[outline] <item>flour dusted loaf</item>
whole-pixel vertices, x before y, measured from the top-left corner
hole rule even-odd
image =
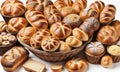
[[[23,4],[20,0],[6,0],[2,3],[1,8],[1,14],[6,17],[14,17],[23,15],[25,11],[25,8]]]
[[[1,63],[4,69],[9,72],[14,72],[24,61],[28,58],[29,54],[29,52],[27,50],[20,46],[16,46],[14,47],[8,51],[3,55],[1,59]]]

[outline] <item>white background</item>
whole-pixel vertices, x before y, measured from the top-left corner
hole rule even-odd
[[[120,72],[120,63],[117,63],[113,64],[114,65],[110,68],[104,68],[100,65],[89,64],[89,68],[87,72]],[[115,5],[115,6],[117,10],[116,14],[116,18],[114,18],[120,20],[120,0],[100,0],[103,1],[107,6],[107,4],[111,4]],[[46,64],[47,68],[47,72],[51,72],[50,69],[50,65],[53,63],[46,62],[38,58],[31,53],[30,52],[30,57],[31,57],[36,60],[45,64]],[[22,66],[15,71],[17,72],[26,72],[22,67]],[[95,1],[97,0],[87,0],[88,2],[88,6]],[[3,69],[3,68],[0,63],[0,72],[5,72]],[[1,3],[5,0],[0,0],[0,6],[1,4]],[[0,20],[4,20],[3,19],[0,14]],[[27,1],[25,0],[20,0],[25,3]],[[63,72],[67,72],[64,68]],[[52,1],[54,2],[55,0]],[[1,57],[0,56],[0,58],[1,58]]]

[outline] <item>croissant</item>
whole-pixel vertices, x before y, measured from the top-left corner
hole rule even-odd
[[[98,14],[100,14],[102,10],[103,10],[105,6],[104,2],[100,1],[96,1],[90,5],[89,8],[95,9],[96,10]]]
[[[85,9],[87,6],[87,0],[75,0],[75,1],[72,6],[78,13],[83,9]]]
[[[40,29],[47,29],[48,27],[48,23],[46,17],[39,11],[32,11],[28,10],[25,14],[25,16],[29,23],[34,27],[39,30]]]
[[[11,18],[8,23],[7,30],[9,32],[13,34],[17,33],[18,31],[24,27],[26,27],[28,24],[27,20],[25,18],[21,17],[13,17],[15,18]]]
[[[44,8],[50,5],[54,5],[53,4],[51,0],[27,0],[26,4],[26,8],[29,10],[32,10],[39,11],[43,12]]]
[[[30,39],[36,31],[37,30],[33,27],[28,26],[30,27],[25,27],[21,29],[18,33],[18,36],[21,41],[26,44],[30,44]]]
[[[60,39],[64,39],[70,35],[72,30],[70,26],[66,24],[61,22],[56,22],[58,23],[54,23],[50,28],[50,31],[52,35]]]
[[[24,14],[25,10],[25,8],[23,4],[20,0],[6,0],[2,3],[1,8],[1,14],[6,17],[11,17],[20,16]]]
[[[42,49],[45,51],[49,52],[53,52],[57,50],[59,48],[60,44],[60,40],[58,38],[50,36],[46,37],[42,40],[41,45]]]
[[[116,9],[114,5],[110,5],[110,4],[106,6],[105,7],[101,13],[100,16],[99,21],[100,19],[100,23],[104,24],[102,25],[110,24],[114,18],[116,13]]]
[[[50,32],[49,31],[45,29],[42,29],[38,31],[34,34],[33,35],[30,40],[30,45],[34,48],[39,49],[41,47],[41,43],[44,37],[49,36],[50,36]]]
[[[82,23],[84,24],[81,24],[79,28],[86,32],[89,36],[89,37],[92,36],[95,31],[99,29],[100,25],[99,21],[95,18],[93,17],[92,17],[85,19],[86,20]]]
[[[5,31],[7,26],[7,25],[4,21],[0,21],[0,33]]]
[[[116,43],[117,39],[118,41],[119,35],[116,29],[112,26],[105,26],[101,28],[97,35],[97,40],[102,43],[108,45],[110,45]]]
[[[62,19],[60,13],[53,5],[48,5],[50,6],[45,7],[44,14],[46,17],[50,25],[55,24],[53,23],[60,22]]]
[[[54,2],[54,6],[58,9],[57,10],[61,11],[62,8],[66,6],[65,2],[63,1],[65,0],[57,0]]]

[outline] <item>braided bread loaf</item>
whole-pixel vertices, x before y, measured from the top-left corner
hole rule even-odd
[[[105,5],[102,1],[96,1],[90,5],[89,8],[95,9],[98,13],[99,15],[103,9],[104,9]]]
[[[50,6],[45,7],[44,14],[46,17],[50,25],[55,24],[53,23],[60,22],[62,20],[61,16],[59,12],[53,5],[48,5]]]
[[[113,44],[118,40],[119,36],[119,35],[116,29],[112,26],[105,26],[103,27],[102,27],[98,33],[97,38],[97,40],[104,44],[110,45],[108,44]]]
[[[41,11],[41,12],[45,9],[43,8],[49,5],[53,5],[52,1],[48,0],[27,0],[26,4],[26,8],[29,10]]]
[[[22,2],[18,0],[6,0],[2,3],[1,8],[1,14],[6,17],[11,17],[20,16],[24,14],[25,10],[25,8]]]
[[[7,30],[9,32],[13,34],[17,33],[18,31],[24,27],[26,27],[28,24],[27,20],[25,18],[21,17],[14,17],[16,18],[11,18],[8,23]]]
[[[21,41],[26,44],[30,44],[30,39],[36,31],[37,30],[33,27],[26,27],[22,28],[18,33],[18,36]]]
[[[106,6],[105,7],[101,13],[100,16],[99,21],[100,19],[100,23],[105,24],[110,24],[111,22],[114,18],[116,13],[116,9],[114,5],[110,5],[110,4]]]
[[[58,38],[63,39],[64,39],[70,35],[72,30],[70,26],[71,25],[64,24],[66,23],[58,22],[54,24],[50,27],[50,31],[52,35]]]
[[[39,30],[40,29],[47,29],[48,27],[48,23],[46,17],[39,11],[32,11],[28,10],[25,14],[25,16],[28,21],[31,25]]]
[[[7,25],[4,21],[0,21],[0,33],[5,31],[7,26]]]
[[[85,9],[87,5],[87,0],[75,0],[75,1],[72,6],[78,13],[83,9]]]
[[[38,31],[31,37],[30,41],[30,45],[34,48],[39,49],[41,47],[41,43],[44,37],[49,36],[50,36],[50,32],[49,31],[45,29],[42,29]]]

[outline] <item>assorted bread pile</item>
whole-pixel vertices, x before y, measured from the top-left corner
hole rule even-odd
[[[87,61],[94,64],[99,64],[100,62],[103,67],[111,67],[113,63],[118,62],[120,61],[120,46],[116,45],[116,44],[120,37],[120,22],[119,20],[115,20],[116,8],[114,5],[110,4],[106,5],[101,1],[96,1],[90,5],[88,9],[86,9],[87,5],[87,0],[74,0],[76,1],[68,0],[56,0],[54,3],[50,0],[27,0],[26,3],[26,8],[20,0],[6,0],[2,3],[1,8],[1,12],[2,16],[6,19],[9,19],[8,22],[1,21],[0,24],[0,49],[2,45],[6,47],[16,42],[17,38],[14,36],[18,36],[18,39],[23,43],[30,46],[33,49],[43,51],[47,53],[58,53],[56,52],[65,53],[73,51],[72,50],[81,48],[82,46],[92,38],[94,39],[82,50],[84,53],[86,57],[85,59],[79,58],[77,58],[67,61],[65,65],[66,69],[71,72],[86,72],[88,69],[88,65]],[[32,59],[28,59],[29,57],[29,52],[23,47],[24,45],[22,46],[12,46],[11,49],[6,52],[3,56],[1,60],[2,65],[6,71],[14,71],[24,62],[25,62],[23,66],[25,70],[29,71],[38,72],[45,72],[46,68],[45,64],[43,64]],[[51,68],[52,72],[61,72],[62,70],[62,65],[56,64],[51,66]],[[16,45],[20,45],[18,40]]]

